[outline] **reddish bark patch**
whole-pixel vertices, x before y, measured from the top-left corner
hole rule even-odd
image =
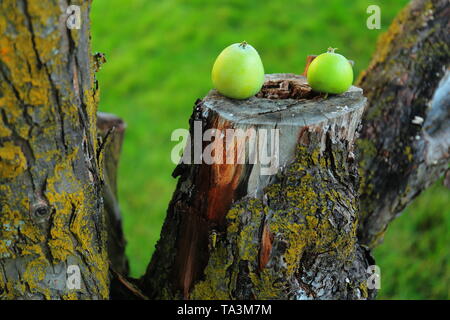
[[[308,70],[311,63],[317,56],[318,55],[308,55],[306,61],[306,63],[303,74],[302,75],[306,77],[307,75]]]
[[[261,270],[266,266],[271,254],[273,240],[273,236],[269,229],[268,225],[264,225],[262,234],[261,243],[260,254],[259,265],[259,269]]]
[[[175,203],[173,210],[181,213],[180,232],[177,242],[177,253],[174,272],[175,280],[185,299],[189,299],[189,294],[193,284],[199,280],[208,261],[209,256],[208,243],[211,229],[224,229],[226,225],[225,216],[234,201],[241,196],[237,190],[242,179],[243,164],[226,164],[225,136],[214,137],[213,144],[223,144],[223,163],[211,164],[202,163],[199,167],[193,183],[196,187],[196,194],[192,196],[193,202],[185,201]],[[220,121],[213,119],[210,126],[223,132],[232,126],[226,121]],[[233,144],[235,151],[235,162],[237,159],[237,144]]]
[[[223,134],[213,140],[213,146],[221,145],[221,147],[213,149],[222,151],[219,163],[214,163],[210,165],[202,164],[200,171],[199,183],[201,186],[200,191],[205,194],[202,200],[204,209],[202,212],[208,221],[216,225],[223,226],[225,222],[225,216],[231,205],[238,195],[236,194],[242,175],[243,164],[236,164],[239,156],[238,154],[239,148],[235,140],[231,147],[234,148],[234,156],[231,160],[234,164],[227,164],[227,158],[232,150],[226,150],[226,146],[225,141],[227,137],[226,130],[232,128],[231,124],[227,121],[221,121],[215,120],[212,125]]]
[[[175,278],[178,286],[181,290],[185,299],[189,299],[189,293],[193,282],[198,279],[200,272],[202,272],[207,261],[204,253],[208,251],[208,225],[205,220],[198,216],[198,215],[193,208],[188,208],[182,207],[178,202],[175,206],[175,210],[182,212],[182,220],[180,226],[180,233],[179,240],[177,243],[177,256],[175,260]]]

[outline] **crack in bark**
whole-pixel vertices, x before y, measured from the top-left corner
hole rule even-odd
[[[30,30],[30,35],[32,44],[32,48],[36,57],[38,69],[42,69],[41,68],[43,64],[38,50],[36,45],[35,34],[34,27],[33,29],[32,19],[29,12],[28,8],[28,4],[27,0],[22,0],[22,2],[23,12],[27,22],[29,30]]]

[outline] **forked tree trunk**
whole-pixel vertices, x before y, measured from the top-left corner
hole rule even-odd
[[[326,98],[313,94],[304,77],[286,74],[270,74],[259,96],[243,101],[228,99],[214,91],[195,105],[191,121],[191,140],[185,149],[184,161],[194,160],[208,161],[195,156],[196,149],[203,150],[198,130],[216,129],[213,147],[215,158],[212,164],[179,164],[173,175],[180,176],[156,250],[144,280],[149,296],[154,298],[227,299],[252,299],[325,298],[352,299],[368,297],[366,269],[372,260],[359,244],[356,235],[358,220],[358,175],[353,150],[355,135],[366,102],[361,89],[353,87],[345,94]],[[272,162],[279,162],[279,168],[265,173],[260,156],[262,151],[266,154],[273,155]],[[234,135],[225,129],[242,130],[247,136],[229,143],[240,134],[235,130]],[[258,161],[253,165],[251,147],[257,145]],[[273,129],[279,132],[279,145],[271,134]],[[267,142],[259,134],[267,129]],[[250,141],[247,150],[243,149],[244,141]],[[236,162],[241,154],[246,161]],[[258,138],[252,141],[252,134]]]
[[[81,30],[66,28],[66,6],[58,1],[7,1],[0,1],[0,156],[0,298],[43,299],[102,299],[109,297],[108,263],[102,195],[102,158],[97,141],[96,116],[97,107],[90,42],[89,19],[90,1],[83,1],[81,7]]]

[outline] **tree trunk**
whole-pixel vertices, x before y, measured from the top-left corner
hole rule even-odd
[[[359,164],[362,181],[361,188],[361,221],[359,227],[359,236],[363,243],[373,247],[380,242],[389,223],[420,193],[439,178],[448,167],[450,151],[450,34],[449,30],[450,4],[449,0],[417,0],[411,2],[397,17],[386,34],[380,38],[378,47],[369,68],[361,76],[358,83],[364,90],[368,99],[368,107],[363,118],[363,126],[358,145],[361,152]]]
[[[103,173],[105,182],[103,187],[104,215],[106,219],[107,239],[108,254],[110,262],[110,267],[116,272],[126,276],[129,271],[128,261],[125,255],[125,249],[126,243],[122,228],[122,219],[118,201],[117,186],[117,173],[120,154],[126,125],[123,120],[116,116],[108,113],[99,112],[97,115],[97,127],[101,138],[99,150],[104,154],[104,162],[103,160],[104,169]]]
[[[312,298],[333,299],[368,298],[366,270],[372,260],[366,251],[358,243],[356,233],[358,222],[358,175],[353,150],[355,135],[366,102],[361,89],[353,87],[346,94],[325,98],[313,94],[304,77],[292,75],[270,74],[260,96],[242,101],[225,98],[214,91],[196,104],[190,123],[190,132],[195,141],[188,142],[183,159],[188,162],[186,155],[194,155],[194,160],[203,161],[194,153],[203,146],[196,140],[203,133],[196,131],[215,128],[213,146],[216,163],[210,164],[181,164],[175,169],[174,176],[180,176],[156,250],[143,281],[148,295],[153,298],[230,299],[308,299]],[[264,145],[269,147],[279,164],[278,172],[265,172],[261,162],[261,149]],[[260,134],[261,130],[279,129],[279,147],[273,135],[264,142]],[[228,144],[233,135],[225,129],[240,129],[247,137]],[[257,142],[260,150],[254,149],[260,159],[255,163],[249,148]],[[241,154],[246,163],[228,164],[227,160],[237,160]],[[238,148],[248,142],[247,153]],[[259,140],[251,140],[253,132]]]
[[[0,121],[0,196],[1,205],[0,226],[0,298],[43,299],[101,299],[109,297],[108,263],[102,196],[102,182],[103,154],[99,152],[99,145],[97,141],[96,116],[97,103],[94,81],[89,29],[90,1],[83,1],[81,8],[81,29],[70,30],[66,26],[66,7],[55,1],[6,1],[0,2]]]

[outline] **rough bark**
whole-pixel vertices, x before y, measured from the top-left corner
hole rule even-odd
[[[361,89],[353,87],[345,94],[326,98],[313,94],[302,76],[276,74],[268,76],[265,86],[259,96],[242,101],[229,99],[213,91],[195,105],[190,124],[192,137],[198,134],[195,128],[199,124],[201,129],[241,129],[246,133],[263,129],[279,129],[279,168],[277,174],[261,175],[262,165],[248,163],[250,151],[245,154],[246,164],[205,164],[181,164],[175,169],[174,176],[180,176],[156,250],[143,281],[150,298],[231,299],[349,299],[366,298],[372,295],[366,287],[366,268],[373,262],[368,252],[358,244],[356,234],[358,222],[358,176],[353,151],[355,132],[360,121],[366,100]],[[220,159],[226,150],[225,143],[228,134],[223,135],[215,133],[213,144]],[[184,152],[193,156],[199,145],[190,140]],[[238,141],[231,148],[237,150]]]
[[[361,204],[362,216],[359,228],[359,236],[362,242],[372,247],[380,242],[388,225],[417,195],[440,177],[448,166],[450,150],[450,26],[450,2],[446,0],[417,0],[411,2],[397,17],[386,34],[381,37],[377,49],[369,67],[361,76],[357,84],[363,88],[368,100],[368,107],[363,118],[363,127],[358,144],[361,154],[359,163],[362,182],[361,187]]]
[[[104,167],[104,184],[103,189],[104,213],[106,220],[108,256],[110,261],[111,267],[114,271],[125,276],[128,275],[129,270],[128,261],[125,255],[125,249],[126,243],[122,228],[122,218],[118,201],[117,186],[117,173],[122,144],[126,125],[122,119],[112,114],[100,112],[97,115],[97,121],[98,133],[100,138],[99,145],[99,152],[103,153],[104,157],[103,163]]]
[[[122,227],[122,218],[118,200],[117,187],[117,177],[119,160],[126,126],[123,120],[115,115],[102,112],[97,112],[97,123],[99,138],[99,153],[103,154],[104,176],[103,194],[104,206],[104,215],[106,220],[107,240],[107,247],[110,267],[109,271],[110,285],[110,299],[126,300],[147,299],[135,284],[135,279],[128,278],[129,268],[128,260],[125,254],[126,241],[124,235]]]
[[[81,30],[66,28],[67,16],[65,12],[68,5],[65,1],[15,1],[7,0],[0,2],[0,155],[0,297],[20,299],[100,299],[109,297],[108,262],[102,200],[102,154],[98,153],[96,118],[97,103],[94,82],[89,30],[89,1],[80,2],[82,18]],[[72,271],[70,265],[78,266],[81,277],[81,286],[79,290],[66,285],[66,280]]]

